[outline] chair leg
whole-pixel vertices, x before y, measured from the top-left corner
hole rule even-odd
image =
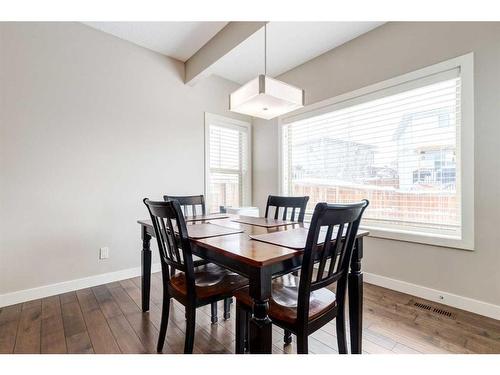
[[[230,306],[232,302],[232,298],[228,298],[224,299],[224,319],[226,320],[230,318]]]
[[[299,332],[297,334],[297,353],[300,354],[308,354],[308,337],[307,333]]]
[[[192,306],[186,306],[187,320],[186,325],[184,354],[192,354],[194,345],[195,326],[196,320],[196,307]]]
[[[345,312],[339,308],[339,312],[336,318],[336,332],[338,347],[339,354],[348,354],[347,348],[346,333],[345,316]]]
[[[237,302],[236,305],[236,329],[235,352],[237,354],[244,354],[245,350],[245,344],[247,333],[247,317],[248,315],[246,310]]]
[[[289,345],[292,341],[292,332],[288,330],[285,329],[284,332],[284,341],[285,345]]]
[[[212,302],[211,305],[211,323],[213,324],[217,323],[218,319],[217,304],[217,302]]]
[[[162,313],[161,322],[159,336],[157,346],[157,352],[162,352],[162,351],[164,344],[167,329],[169,317],[170,303],[170,296],[166,295],[163,296]]]
[[[250,325],[251,312],[248,310],[246,310],[246,317],[245,315],[246,323],[246,328],[244,341],[245,345],[245,350],[250,351],[250,343],[249,339]]]

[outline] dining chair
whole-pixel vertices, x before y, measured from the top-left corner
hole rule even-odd
[[[298,209],[297,222],[303,222],[305,216],[306,208],[309,197],[307,196],[295,197],[283,196],[279,196],[269,195],[267,201],[265,214],[265,218],[268,218],[270,214],[270,208],[274,206],[275,210],[274,219],[278,219],[279,215],[280,209],[283,209],[282,220],[288,220],[295,221],[296,212]],[[291,210],[289,218],[287,218],[288,214],[288,209],[292,209]]]
[[[288,220],[294,221],[295,219],[296,210],[298,209],[297,222],[304,222],[305,214],[309,196],[289,197],[291,196],[279,196],[269,195],[266,206],[265,218],[268,218],[270,214],[270,208],[274,206],[274,220],[279,218],[280,209],[282,209],[282,220]],[[285,329],[284,338],[284,343],[287,344],[291,343],[292,339],[291,332]],[[293,271],[293,276],[298,276],[298,271],[297,270]],[[290,207],[291,211],[289,217],[287,214]]]
[[[361,218],[369,202],[365,200],[354,204],[336,204],[318,203],[315,208],[309,228],[302,261],[300,277],[290,274],[274,279],[272,283],[272,296],[269,301],[269,316],[272,323],[297,336],[297,353],[308,353],[308,336],[335,318],[339,353],[343,354],[347,353],[345,318],[345,300],[349,267]],[[248,323],[252,309],[252,301],[247,287],[236,292],[236,353],[243,353],[248,342]],[[328,287],[336,282],[335,293]]]
[[[191,246],[184,217],[179,204],[176,200],[165,202],[155,202],[145,198],[143,201],[149,211],[157,240],[162,270],[163,290],[163,297],[162,314],[157,349],[158,353],[162,351],[167,330],[170,306],[170,299],[173,298],[185,306],[187,323],[186,327],[184,353],[193,353],[195,329],[196,308],[233,296],[235,290],[247,284],[247,279],[211,263],[195,268],[194,265]],[[169,268],[174,268],[181,272],[171,276]]]
[[[204,195],[177,196],[169,195],[164,195],[163,197],[164,201],[177,200],[185,217],[189,216],[206,215],[206,208]],[[230,306],[232,302],[232,298],[224,300],[224,311],[223,315],[224,319],[230,319]],[[215,324],[218,320],[217,313],[217,302],[213,302],[211,306],[211,322]],[[193,255],[194,265],[196,267],[210,263],[206,260]],[[176,273],[173,267],[171,270],[172,276]],[[189,215],[189,208],[191,208],[191,215]]]

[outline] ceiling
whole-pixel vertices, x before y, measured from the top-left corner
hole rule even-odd
[[[86,25],[149,49],[160,53],[184,62],[203,46],[207,42],[225,26],[229,22],[85,22]]]
[[[267,27],[267,74],[275,77],[318,56],[383,24],[383,22],[268,22]],[[185,62],[228,23],[226,22],[86,22],[87,25],[152,50]],[[214,74],[238,83],[243,84],[264,71],[264,28],[262,28],[220,58],[208,68],[205,74]]]
[[[342,44],[383,24],[383,22],[270,22],[267,26],[267,72],[271,77],[275,77],[308,61]],[[262,28],[215,63],[210,69],[210,73],[218,75],[241,84],[245,83],[260,73],[264,73],[264,29]]]

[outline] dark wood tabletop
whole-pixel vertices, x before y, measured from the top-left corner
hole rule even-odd
[[[192,239],[193,253],[199,257],[204,258],[249,278],[250,294],[254,301],[254,307],[253,316],[250,322],[250,352],[255,353],[271,353],[272,342],[271,337],[271,322],[267,314],[268,308],[268,302],[271,295],[271,281],[273,276],[297,269],[301,265],[302,251],[259,241],[252,239],[249,235],[265,234],[280,231],[288,231],[293,236],[295,231],[288,230],[307,226],[307,224],[299,223],[284,226],[281,220],[276,227],[268,227],[246,224],[234,220],[246,219],[237,215],[230,215],[224,219],[189,222],[188,228],[203,222],[209,222],[225,227],[243,230],[243,233],[231,234],[201,239],[200,230],[196,230],[197,239]],[[362,311],[362,284],[361,261],[363,253],[363,239],[369,232],[359,230],[352,259],[349,280],[349,316],[352,353],[361,353]],[[142,251],[142,303],[143,311],[149,310],[149,298],[151,267],[151,258],[150,239],[156,236],[150,220],[139,220],[143,244]],[[265,223],[269,225],[269,220]]]

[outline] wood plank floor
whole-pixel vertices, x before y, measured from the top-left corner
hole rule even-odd
[[[140,308],[140,278],[135,278],[6,307],[0,309],[0,353],[155,353],[161,314],[161,274],[154,274],[152,279],[151,310],[143,314]],[[500,353],[500,321],[491,319],[365,283],[363,350],[366,354],[388,353]],[[219,303],[219,323],[210,325],[210,306],[198,309],[194,352],[199,353],[234,353],[234,303],[231,320],[222,320],[222,303]],[[171,306],[170,319],[164,353],[182,353],[184,344],[184,332],[185,324],[183,307],[175,301]],[[310,353],[337,353],[334,321],[309,337]],[[278,353],[295,353],[295,340],[291,345],[283,346],[283,330],[273,327],[273,352]],[[432,310],[436,308],[444,310],[440,313]]]

